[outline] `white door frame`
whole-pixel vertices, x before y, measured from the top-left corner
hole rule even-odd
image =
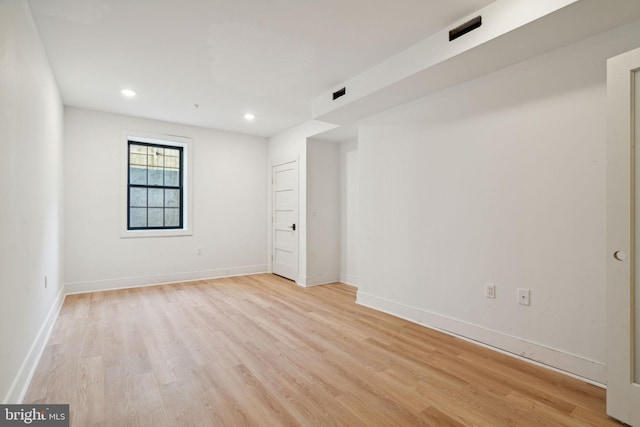
[[[607,329],[608,361],[607,414],[630,425],[640,426],[640,385],[635,380],[634,367],[635,363],[634,328],[634,278],[636,258],[634,230],[635,159],[635,111],[640,105],[635,106],[634,70],[640,70],[640,48],[607,60],[607,88],[608,106],[607,129]]]

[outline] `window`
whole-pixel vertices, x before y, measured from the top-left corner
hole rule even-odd
[[[193,213],[194,141],[188,136],[154,133],[137,130],[121,129],[120,150],[121,155],[120,170],[120,238],[158,238],[188,236],[193,235]]]
[[[127,181],[128,185],[127,204],[127,230],[150,230],[183,229],[184,221],[184,159],[182,146],[167,145],[129,140],[128,145],[128,172]]]

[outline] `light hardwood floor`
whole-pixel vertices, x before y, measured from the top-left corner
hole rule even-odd
[[[355,304],[355,289],[341,283],[305,289],[278,277],[267,274],[170,285],[67,296],[66,300],[26,396],[25,403],[71,403],[71,426],[295,426],[300,425],[351,426],[621,426],[605,415],[605,391],[597,387],[408,322]]]

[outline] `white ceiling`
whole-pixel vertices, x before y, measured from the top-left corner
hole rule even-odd
[[[65,105],[213,128],[269,137],[311,118],[311,99],[492,2],[492,0],[28,0],[37,26],[57,80]],[[134,99],[126,99],[119,93],[122,88],[131,88],[139,93]],[[255,113],[256,119],[250,123],[242,117],[247,112]]]

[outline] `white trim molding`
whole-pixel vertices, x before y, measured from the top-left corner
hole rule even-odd
[[[300,276],[297,283],[301,286],[305,287],[309,287],[329,284],[333,283],[340,282],[339,276],[329,276],[319,275],[317,276],[306,276],[304,277]]]
[[[63,304],[65,297],[64,287],[61,287],[47,315],[17,373],[16,374],[7,394],[3,400],[3,404],[20,404],[23,400],[47,343]]]
[[[260,265],[233,267],[169,274],[109,279],[86,282],[74,282],[65,284],[66,294],[74,294],[141,287],[179,283],[219,278],[265,273],[267,272],[267,264]]]
[[[358,287],[358,277],[352,274],[348,274],[340,277],[340,282],[351,286]]]
[[[357,304],[371,308],[460,338],[496,349],[502,352],[555,370],[581,379],[604,388],[607,381],[606,364],[516,337],[476,325],[373,295],[358,290],[357,297]]]

